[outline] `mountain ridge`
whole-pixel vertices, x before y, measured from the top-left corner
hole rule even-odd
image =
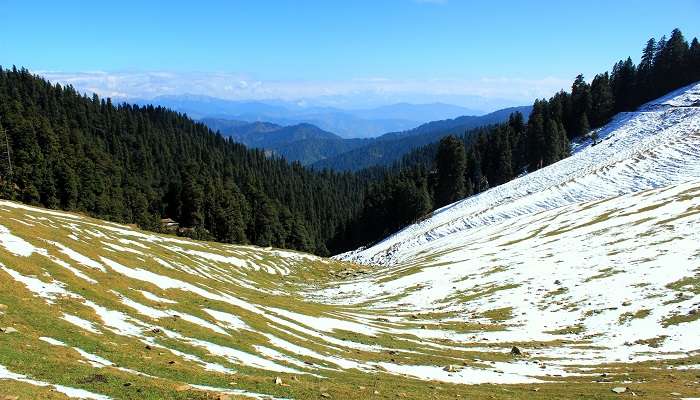
[[[361,109],[339,108],[327,106],[305,106],[295,102],[276,100],[228,100],[204,95],[184,94],[182,95],[165,95],[157,96],[152,99],[127,99],[131,103],[143,105],[151,104],[164,106],[186,114],[195,119],[211,118],[240,120],[248,122],[264,121],[284,125],[295,125],[301,123],[308,123],[316,125],[325,130],[333,132],[344,138],[363,138],[374,137],[388,132],[409,129],[426,122],[439,119],[452,118],[462,115],[479,114],[479,110],[438,102],[421,104],[397,103],[371,108]],[[123,99],[113,99],[118,102]]]

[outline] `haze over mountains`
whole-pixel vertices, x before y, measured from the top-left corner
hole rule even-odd
[[[398,103],[371,108],[344,108],[310,105],[305,101],[294,102],[281,100],[249,101],[228,100],[204,95],[183,94],[181,95],[164,95],[149,99],[127,99],[131,103],[160,105],[187,114],[194,119],[212,118],[237,120],[251,122],[268,122],[280,125],[293,125],[301,123],[313,124],[324,130],[332,132],[343,138],[361,138],[374,137],[388,132],[408,130],[429,121],[453,118],[465,115],[483,115],[485,110],[468,108],[438,102],[425,104]]]
[[[434,142],[445,136],[452,134],[458,135],[475,128],[506,121],[511,113],[518,111],[527,117],[531,109],[530,105],[503,109],[481,116],[464,115],[456,118],[431,121],[407,130],[386,133],[375,138],[354,138],[346,139],[308,123],[302,123],[289,126],[283,126],[267,122],[248,122],[218,118],[205,118],[201,120],[210,128],[250,147],[268,150],[273,154],[320,169],[327,168],[339,170],[357,170],[377,165],[390,165],[415,148]],[[386,108],[420,108],[424,106],[406,105],[400,106],[389,106]]]

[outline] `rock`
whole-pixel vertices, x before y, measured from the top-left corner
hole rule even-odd
[[[627,391],[627,387],[615,387],[610,390],[613,392],[619,394],[625,393]]]
[[[179,392],[187,391],[191,389],[191,386],[187,384],[184,384],[176,387],[176,391]]]
[[[670,395],[675,396],[680,396],[683,394],[676,392],[671,392]]]
[[[0,332],[2,332],[6,334],[17,333],[18,331],[18,330],[12,327],[7,327],[5,328],[0,328]]]
[[[455,366],[450,364],[444,367],[443,370],[447,372],[456,372],[458,371],[458,367]]]
[[[325,393],[321,393],[321,397],[325,398],[329,398],[331,397],[330,394],[323,392]]]
[[[510,352],[512,356],[518,356],[522,355],[522,353],[520,349],[518,347],[514,346],[513,346]]]
[[[378,395],[381,393],[377,390],[374,390],[373,394]]]
[[[278,385],[282,385],[282,383],[283,383],[281,378],[280,377],[276,377],[274,381],[275,384]]]
[[[1,399],[4,400],[17,400],[20,398],[17,396],[10,395],[6,395]]]
[[[622,306],[630,306],[632,303],[628,301],[626,301],[622,303]]]
[[[152,350],[152,347],[150,345],[146,345],[145,348],[147,350]]]
[[[554,284],[559,285],[561,285],[561,281],[557,279],[557,280],[554,281]]]

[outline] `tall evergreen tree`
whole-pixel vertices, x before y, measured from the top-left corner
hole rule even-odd
[[[614,100],[610,84],[608,72],[596,75],[593,80],[591,86],[591,94],[592,104],[590,112],[590,121],[595,126],[600,126],[607,123],[613,114],[614,104]]]
[[[636,104],[634,98],[634,87],[636,79],[636,67],[629,56],[625,61],[618,62],[613,68],[610,80],[611,80],[611,87],[614,98],[615,112],[626,111],[632,110]]]
[[[650,100],[654,94],[652,90],[654,67],[654,57],[656,50],[656,41],[654,38],[650,38],[647,43],[643,51],[642,56],[637,71],[636,79],[637,95],[637,102],[640,103]]]
[[[687,60],[687,64],[686,68],[688,72],[687,76],[689,82],[695,82],[700,81],[700,43],[697,38],[694,38],[691,43],[689,48]]]
[[[449,204],[458,200],[465,196],[465,172],[466,158],[465,149],[463,143],[454,136],[450,135],[442,139],[439,144],[436,158],[437,176],[437,187],[435,193],[435,206],[440,207]]]

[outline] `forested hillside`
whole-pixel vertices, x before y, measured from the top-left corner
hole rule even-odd
[[[368,143],[372,139],[344,139],[330,132],[325,131],[313,125],[305,123],[287,126],[283,126],[267,122],[240,123],[240,121],[221,119],[205,118],[200,120],[211,129],[219,132],[223,135],[249,147],[267,150],[289,161],[297,161],[304,165],[308,165],[353,149]]]
[[[7,162],[2,164],[2,197],[52,208],[80,211],[115,221],[133,223],[149,229],[160,230],[162,218],[169,217],[179,222],[187,235],[224,241],[300,249],[324,254],[329,252],[324,245],[334,235],[337,224],[353,217],[362,201],[362,179],[357,175],[310,171],[280,159],[266,157],[262,151],[252,150],[212,132],[202,124],[167,109],[149,106],[115,105],[109,99],[89,98],[76,93],[71,87],[64,88],[32,75],[26,69],[0,70],[0,123],[6,133],[10,147],[12,172]]]
[[[110,100],[81,95],[72,88],[54,85],[19,68],[0,70],[0,131],[6,133],[7,141],[0,137],[3,197],[47,207],[86,212],[97,217],[139,225],[151,230],[161,230],[161,218],[170,217],[181,224],[180,234],[221,241],[292,248],[323,254],[339,252],[378,239],[444,205],[511,180],[519,174],[544,167],[568,156],[572,138],[589,135],[596,141],[594,129],[606,123],[615,113],[628,111],[660,95],[700,79],[700,45],[696,39],[689,45],[679,30],[674,30],[669,38],[649,39],[638,66],[629,58],[615,64],[611,73],[597,74],[589,85],[581,75],[575,79],[570,92],[559,92],[549,99],[536,101],[526,122],[522,113],[513,113],[507,122],[445,138],[438,144],[418,149],[390,167],[373,168],[354,173],[312,171],[233,142],[181,114],[159,107],[112,104]]]
[[[392,132],[373,139],[369,139],[354,148],[331,157],[315,162],[312,166],[317,169],[328,168],[341,171],[356,171],[377,166],[389,166],[398,161],[406,154],[419,147],[439,141],[443,137],[452,134],[461,134],[476,128],[507,121],[511,113],[520,112],[528,115],[531,109],[530,105],[522,107],[513,107],[500,110],[481,116],[463,116],[456,118],[429,122],[412,129],[400,132]]]
[[[568,156],[571,148],[570,141],[588,136],[593,145],[598,141],[596,129],[605,124],[617,113],[631,111],[643,104],[670,91],[700,80],[700,44],[695,37],[689,45],[679,30],[675,29],[669,38],[650,39],[644,48],[639,65],[635,65],[630,57],[614,64],[611,72],[600,73],[588,84],[582,75],[577,76],[569,93],[562,90],[549,99],[536,100],[526,124],[521,113],[513,113],[507,123],[469,131],[457,137],[451,136],[413,151],[396,163],[382,181],[371,183],[361,212],[354,224],[346,225],[333,244],[338,248],[353,248],[381,238],[424,216],[430,211],[511,180],[520,174],[533,171],[554,163]]]

